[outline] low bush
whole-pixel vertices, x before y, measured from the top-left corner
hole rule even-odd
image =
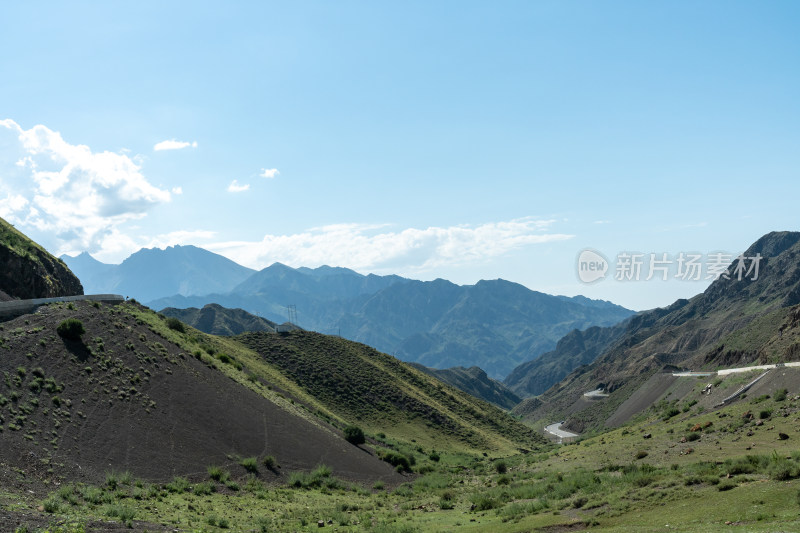
[[[50,496],[47,500],[44,501],[42,505],[45,512],[52,514],[60,512],[62,509],[62,505],[58,499],[54,496]]]
[[[241,460],[239,464],[249,472],[255,474],[258,472],[258,462],[256,457],[248,457],[250,458],[245,458]]]
[[[134,518],[136,512],[134,508],[125,505],[117,504],[110,504],[106,509],[105,514],[110,517],[118,519],[123,522],[128,522]]]
[[[343,486],[339,480],[331,476],[332,472],[330,468],[325,465],[319,465],[315,470],[309,473],[299,472],[294,472],[290,474],[288,482],[289,486],[297,488],[319,488],[323,487],[330,488],[342,488]]]
[[[173,481],[167,484],[165,488],[170,492],[179,494],[185,492],[189,490],[191,485],[187,479],[182,477],[175,477]]]
[[[494,508],[502,506],[502,503],[495,499],[483,494],[479,494],[472,500],[474,508],[474,510],[479,512],[482,511],[490,510]]]
[[[66,339],[75,340],[79,340],[85,332],[85,328],[80,320],[73,318],[68,318],[62,322],[57,328],[58,335]]]
[[[665,411],[662,417],[664,421],[668,420],[673,417],[677,415],[681,412],[679,409],[675,407],[671,407]]]
[[[268,455],[263,458],[262,462],[265,467],[269,470],[274,471],[278,468],[278,465],[276,459],[273,455]]]
[[[787,481],[796,478],[800,475],[800,469],[796,463],[788,460],[779,460],[770,465],[768,472],[771,479],[778,481]]]
[[[354,445],[359,445],[365,443],[365,436],[363,431],[360,427],[353,425],[349,425],[343,431],[345,439],[350,443]]]
[[[411,471],[411,465],[410,461],[408,457],[400,453],[390,450],[386,450],[381,454],[381,459],[396,467],[400,471]]]
[[[176,331],[180,333],[186,333],[185,324],[178,319],[174,317],[167,318],[165,323],[169,329]]]
[[[230,475],[226,470],[221,467],[217,466],[210,466],[206,469],[211,479],[219,482],[224,483],[229,479]]]
[[[213,483],[209,482],[204,482],[196,484],[193,488],[193,493],[198,496],[203,495],[209,495],[215,491],[216,487]]]

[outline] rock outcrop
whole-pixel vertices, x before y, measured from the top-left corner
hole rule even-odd
[[[78,279],[63,262],[50,254],[4,220],[0,218],[0,300],[45,298],[65,296],[83,295],[83,287]]]

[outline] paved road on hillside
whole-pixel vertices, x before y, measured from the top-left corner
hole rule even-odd
[[[559,438],[559,440],[566,438],[572,438],[577,437],[580,435],[560,429],[562,422],[559,422],[545,427],[545,431]]]
[[[120,295],[110,294],[97,294],[93,295],[80,295],[61,297],[18,300],[13,300],[0,302],[0,317],[9,318],[34,312],[38,307],[52,303],[82,301],[82,300],[95,301],[112,304],[120,303],[125,301],[124,297]]]
[[[692,371],[676,372],[671,375],[678,377],[702,377],[716,375],[720,376],[727,375],[734,373],[740,373],[761,370],[765,370],[784,367],[800,367],[800,362],[789,362],[787,363],[783,363],[743,367],[718,370],[717,372]]]

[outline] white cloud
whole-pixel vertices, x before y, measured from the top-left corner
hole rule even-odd
[[[153,150],[155,151],[174,150],[178,150],[190,147],[195,149],[198,145],[196,141],[192,142],[178,141],[174,139],[168,140],[162,141],[154,145]]]
[[[0,198],[4,198],[0,214],[12,223],[50,233],[58,244],[57,254],[69,250],[97,251],[112,236],[118,234],[119,225],[145,216],[147,211],[156,205],[171,201],[170,192],[151,185],[142,173],[139,165],[127,155],[109,152],[93,152],[88,146],[68,144],[59,134],[40,124],[25,131],[11,119],[0,120]]]
[[[276,168],[268,169],[267,170],[266,168],[261,170],[263,171],[259,174],[261,178],[262,177],[271,179],[276,177],[276,176],[281,173]]]
[[[237,180],[234,179],[227,188],[228,192],[238,193],[239,192],[243,192],[249,190],[250,186],[249,184],[239,184]]]
[[[291,235],[267,235],[260,241],[251,242],[241,241],[210,244],[205,247],[247,266],[260,269],[276,261],[293,266],[313,267],[326,264],[371,271],[390,271],[423,272],[442,266],[453,266],[489,260],[530,245],[570,239],[572,235],[545,232],[555,221],[526,218],[473,226],[430,227],[425,229],[411,228],[396,232],[386,231],[384,226],[349,224],[330,225]]]
[[[183,187],[178,186],[171,188],[171,192],[176,195],[180,195],[183,193],[182,188]]]

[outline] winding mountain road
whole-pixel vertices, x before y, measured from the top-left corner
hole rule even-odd
[[[560,429],[563,422],[558,422],[545,427],[545,431],[550,434],[558,438],[560,444],[564,438],[574,438],[580,435],[571,432]]]

